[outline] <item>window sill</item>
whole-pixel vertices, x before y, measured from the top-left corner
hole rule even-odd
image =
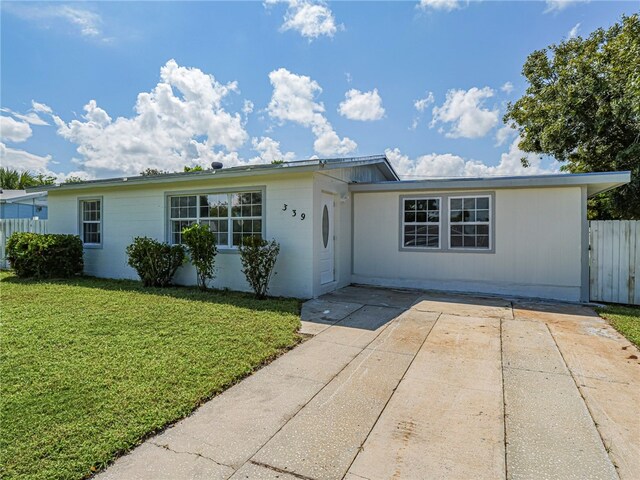
[[[83,243],[83,248],[86,249],[102,249],[104,245],[100,244],[91,244]]]

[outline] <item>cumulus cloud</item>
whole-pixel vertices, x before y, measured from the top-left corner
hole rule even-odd
[[[316,39],[321,36],[333,37],[341,25],[337,25],[333,13],[325,3],[320,1],[304,0],[290,0],[284,18],[284,22],[281,28],[282,31],[293,30],[299,32],[302,36],[311,40]],[[266,2],[269,4],[274,2]]]
[[[115,120],[93,100],[86,104],[82,118],[66,122],[56,115],[52,115],[60,136],[78,145],[79,162],[89,174],[97,176],[112,174],[136,174],[147,168],[156,168],[164,170],[181,170],[184,165],[195,164],[206,166],[212,161],[223,161],[230,166],[240,163],[236,150],[249,138],[239,113],[229,113],[223,106],[223,99],[233,92],[239,92],[236,81],[224,84],[198,69],[179,66],[175,60],[169,60],[160,70],[160,81],[152,91],[139,93],[135,106],[135,115],[130,118],[119,117]]]
[[[514,87],[512,83],[513,82],[506,81],[500,88],[500,90],[507,94],[509,94],[513,91]]]
[[[52,114],[53,112],[51,108],[47,105],[43,103],[35,102],[37,101],[32,100],[32,109],[36,112],[48,114]]]
[[[32,111],[23,114],[12,110],[3,106],[0,111],[7,113],[17,119],[32,125],[43,126],[50,125],[46,121],[41,118],[38,114]]]
[[[382,105],[382,100],[376,89],[368,92],[362,92],[356,89],[352,89],[345,93],[345,100],[339,104],[338,112],[343,116],[351,120],[368,121],[378,120],[384,117],[385,110]]]
[[[425,97],[420,99],[418,99],[414,102],[414,106],[417,111],[421,113],[425,111],[427,107],[434,103],[435,100],[432,92],[427,92]]]
[[[27,170],[42,173],[48,173],[48,165],[51,160],[51,155],[39,156],[28,152],[24,150],[7,147],[4,143],[0,143],[0,162],[3,167],[21,170]]]
[[[510,139],[518,134],[518,130],[514,128],[510,125],[505,125],[499,129],[496,133],[496,146],[500,146],[506,143]]]
[[[578,36],[581,23],[577,23],[568,33],[568,38],[570,39],[575,38]]]
[[[318,83],[307,76],[294,74],[283,68],[270,72],[269,78],[274,90],[267,110],[271,117],[282,122],[289,121],[299,124],[311,129],[316,137],[314,144],[314,150],[321,155],[342,155],[352,152],[358,145],[348,137],[340,138],[324,115],[324,104],[315,101],[315,96],[323,91]]]
[[[26,141],[32,134],[32,130],[28,122],[21,121],[17,121],[13,118],[6,116],[0,116],[0,138],[2,141],[21,142]]]
[[[546,0],[547,7],[543,13],[558,12],[564,10],[570,6],[580,3],[588,1],[589,0]]]
[[[559,164],[554,162],[547,166],[543,166],[543,160],[537,155],[523,152],[518,148],[519,136],[511,144],[508,151],[502,154],[498,165],[490,166],[476,160],[468,159],[449,153],[442,154],[432,153],[412,159],[405,155],[398,149],[388,149],[384,152],[400,176],[411,178],[421,177],[426,178],[461,177],[506,176],[544,174],[559,173]],[[526,168],[522,166],[521,159],[524,158],[529,162],[530,166]]]
[[[485,136],[498,122],[499,113],[498,109],[490,110],[484,107],[484,103],[487,98],[493,97],[494,91],[488,87],[481,88],[473,87],[468,90],[448,90],[443,106],[433,108],[433,119],[431,123],[432,127],[439,123],[451,125],[446,134],[448,138],[477,138]]]
[[[427,10],[452,11],[461,7],[461,0],[420,0],[419,5],[420,9]]]
[[[264,137],[257,138],[252,138],[252,144],[253,150],[257,152],[258,156],[251,159],[250,163],[270,163],[276,161],[280,161],[289,162],[295,160],[295,154],[292,152],[287,152],[283,154],[280,149],[280,142],[279,142],[269,137]]]

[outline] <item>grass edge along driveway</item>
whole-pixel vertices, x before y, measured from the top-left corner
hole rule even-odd
[[[129,450],[149,435],[186,416],[204,401],[219,393],[298,342],[299,301],[292,299],[255,300],[251,295],[233,292],[202,292],[190,288],[144,289],[139,282],[86,278],[40,281],[21,280],[8,273],[0,273],[0,321],[0,477],[6,479],[79,479],[103,468],[118,455]]]
[[[604,318],[620,333],[640,349],[640,306],[610,305],[596,308],[599,315]]]

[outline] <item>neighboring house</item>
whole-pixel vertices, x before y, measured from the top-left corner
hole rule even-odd
[[[246,166],[207,171],[121,178],[39,187],[31,191],[49,191],[49,232],[79,234],[85,243],[85,269],[88,274],[104,277],[136,278],[136,272],[128,266],[125,248],[138,235],[175,243],[181,242],[181,229],[194,222],[208,223],[217,234],[218,248],[214,286],[247,291],[236,246],[245,235],[257,235],[280,242],[281,248],[270,290],[271,294],[309,298],[352,283],[537,297],[575,301],[588,301],[588,226],[586,214],[588,197],[629,182],[629,172],[512,177],[441,179],[401,182],[385,156],[375,156]],[[196,280],[192,265],[181,268],[175,279],[177,283],[194,284]]]
[[[48,214],[47,199],[47,191],[41,192],[29,193],[25,190],[14,190],[0,189],[0,219],[12,219],[16,218],[27,219],[39,219],[43,220],[47,219]]]

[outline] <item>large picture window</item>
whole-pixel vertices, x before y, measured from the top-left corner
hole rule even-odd
[[[489,250],[491,246],[490,231],[491,219],[490,196],[467,196],[463,197],[449,197],[449,217],[450,239],[449,247],[452,249],[480,249]]]
[[[84,244],[90,246],[97,246],[102,244],[102,203],[101,199],[97,198],[95,199],[82,199],[79,204],[80,208],[80,235]]]
[[[169,197],[170,241],[174,244],[182,243],[182,230],[186,227],[195,223],[207,224],[216,235],[216,242],[218,246],[227,247],[236,247],[242,243],[242,239],[249,236],[263,236],[263,196],[261,191],[242,192],[178,195]]]
[[[403,246],[406,248],[440,248],[440,198],[403,198]]]

